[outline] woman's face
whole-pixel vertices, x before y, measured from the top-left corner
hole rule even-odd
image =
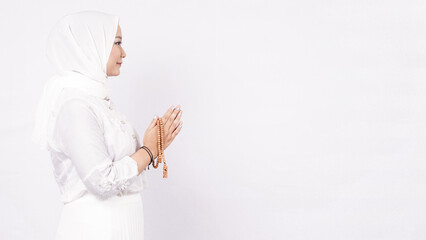
[[[126,55],[126,54],[124,50],[121,46],[122,39],[122,35],[120,26],[118,25],[117,31],[112,50],[109,57],[107,64],[107,76],[118,76],[120,73],[120,69],[122,61],[122,60]]]

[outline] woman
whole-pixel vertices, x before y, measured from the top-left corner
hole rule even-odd
[[[75,240],[120,240],[143,239],[144,229],[143,207],[140,191],[147,187],[146,168],[151,162],[150,151],[154,158],[158,156],[157,141],[157,116],[152,120],[144,135],[143,144],[147,149],[141,148],[138,134],[123,114],[116,110],[110,98],[105,83],[109,76],[118,76],[126,54],[121,46],[122,35],[118,17],[110,14],[94,11],[84,11],[64,16],[49,33],[47,48],[47,57],[57,70],[57,74],[47,81],[37,111],[36,124],[32,139],[42,148],[50,151],[55,177],[60,190],[61,200],[64,204],[56,234],[56,240],[70,239]],[[168,109],[162,118],[164,125],[164,150],[168,147],[180,131],[182,124],[180,120],[182,111],[179,105]]]

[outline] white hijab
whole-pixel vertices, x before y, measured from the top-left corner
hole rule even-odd
[[[82,11],[64,16],[52,29],[48,37],[46,56],[56,69],[57,73],[49,79],[46,83],[37,108],[35,127],[32,137],[32,141],[38,144],[41,149],[49,150],[52,142],[53,129],[57,111],[60,107],[58,97],[64,88],[73,88],[85,93],[102,99],[109,96],[109,90],[105,87],[105,82],[108,78],[106,71],[107,64],[114,42],[119,22],[119,17],[114,15],[96,11]]]

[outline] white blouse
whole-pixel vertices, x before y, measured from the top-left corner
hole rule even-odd
[[[138,176],[138,167],[136,161],[129,157],[140,148],[139,137],[136,131],[128,121],[124,115],[116,110],[111,100],[87,95],[78,91],[78,97],[66,100],[57,114],[57,119],[54,130],[53,141],[54,145],[50,149],[55,179],[59,187],[62,203],[68,203],[89,192],[103,198],[107,198],[114,195],[120,196],[127,193],[140,192],[148,186],[145,169]],[[76,90],[65,89],[61,96],[74,92],[73,96],[76,96]]]

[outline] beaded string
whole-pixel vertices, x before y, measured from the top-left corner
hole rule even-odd
[[[167,167],[164,154],[164,126],[161,118],[158,118],[157,121],[158,127],[157,138],[157,142],[158,154],[157,161],[156,165],[154,160],[153,166],[154,168],[158,168],[158,164],[164,161],[163,166],[163,178],[167,178],[168,176],[167,171]]]

